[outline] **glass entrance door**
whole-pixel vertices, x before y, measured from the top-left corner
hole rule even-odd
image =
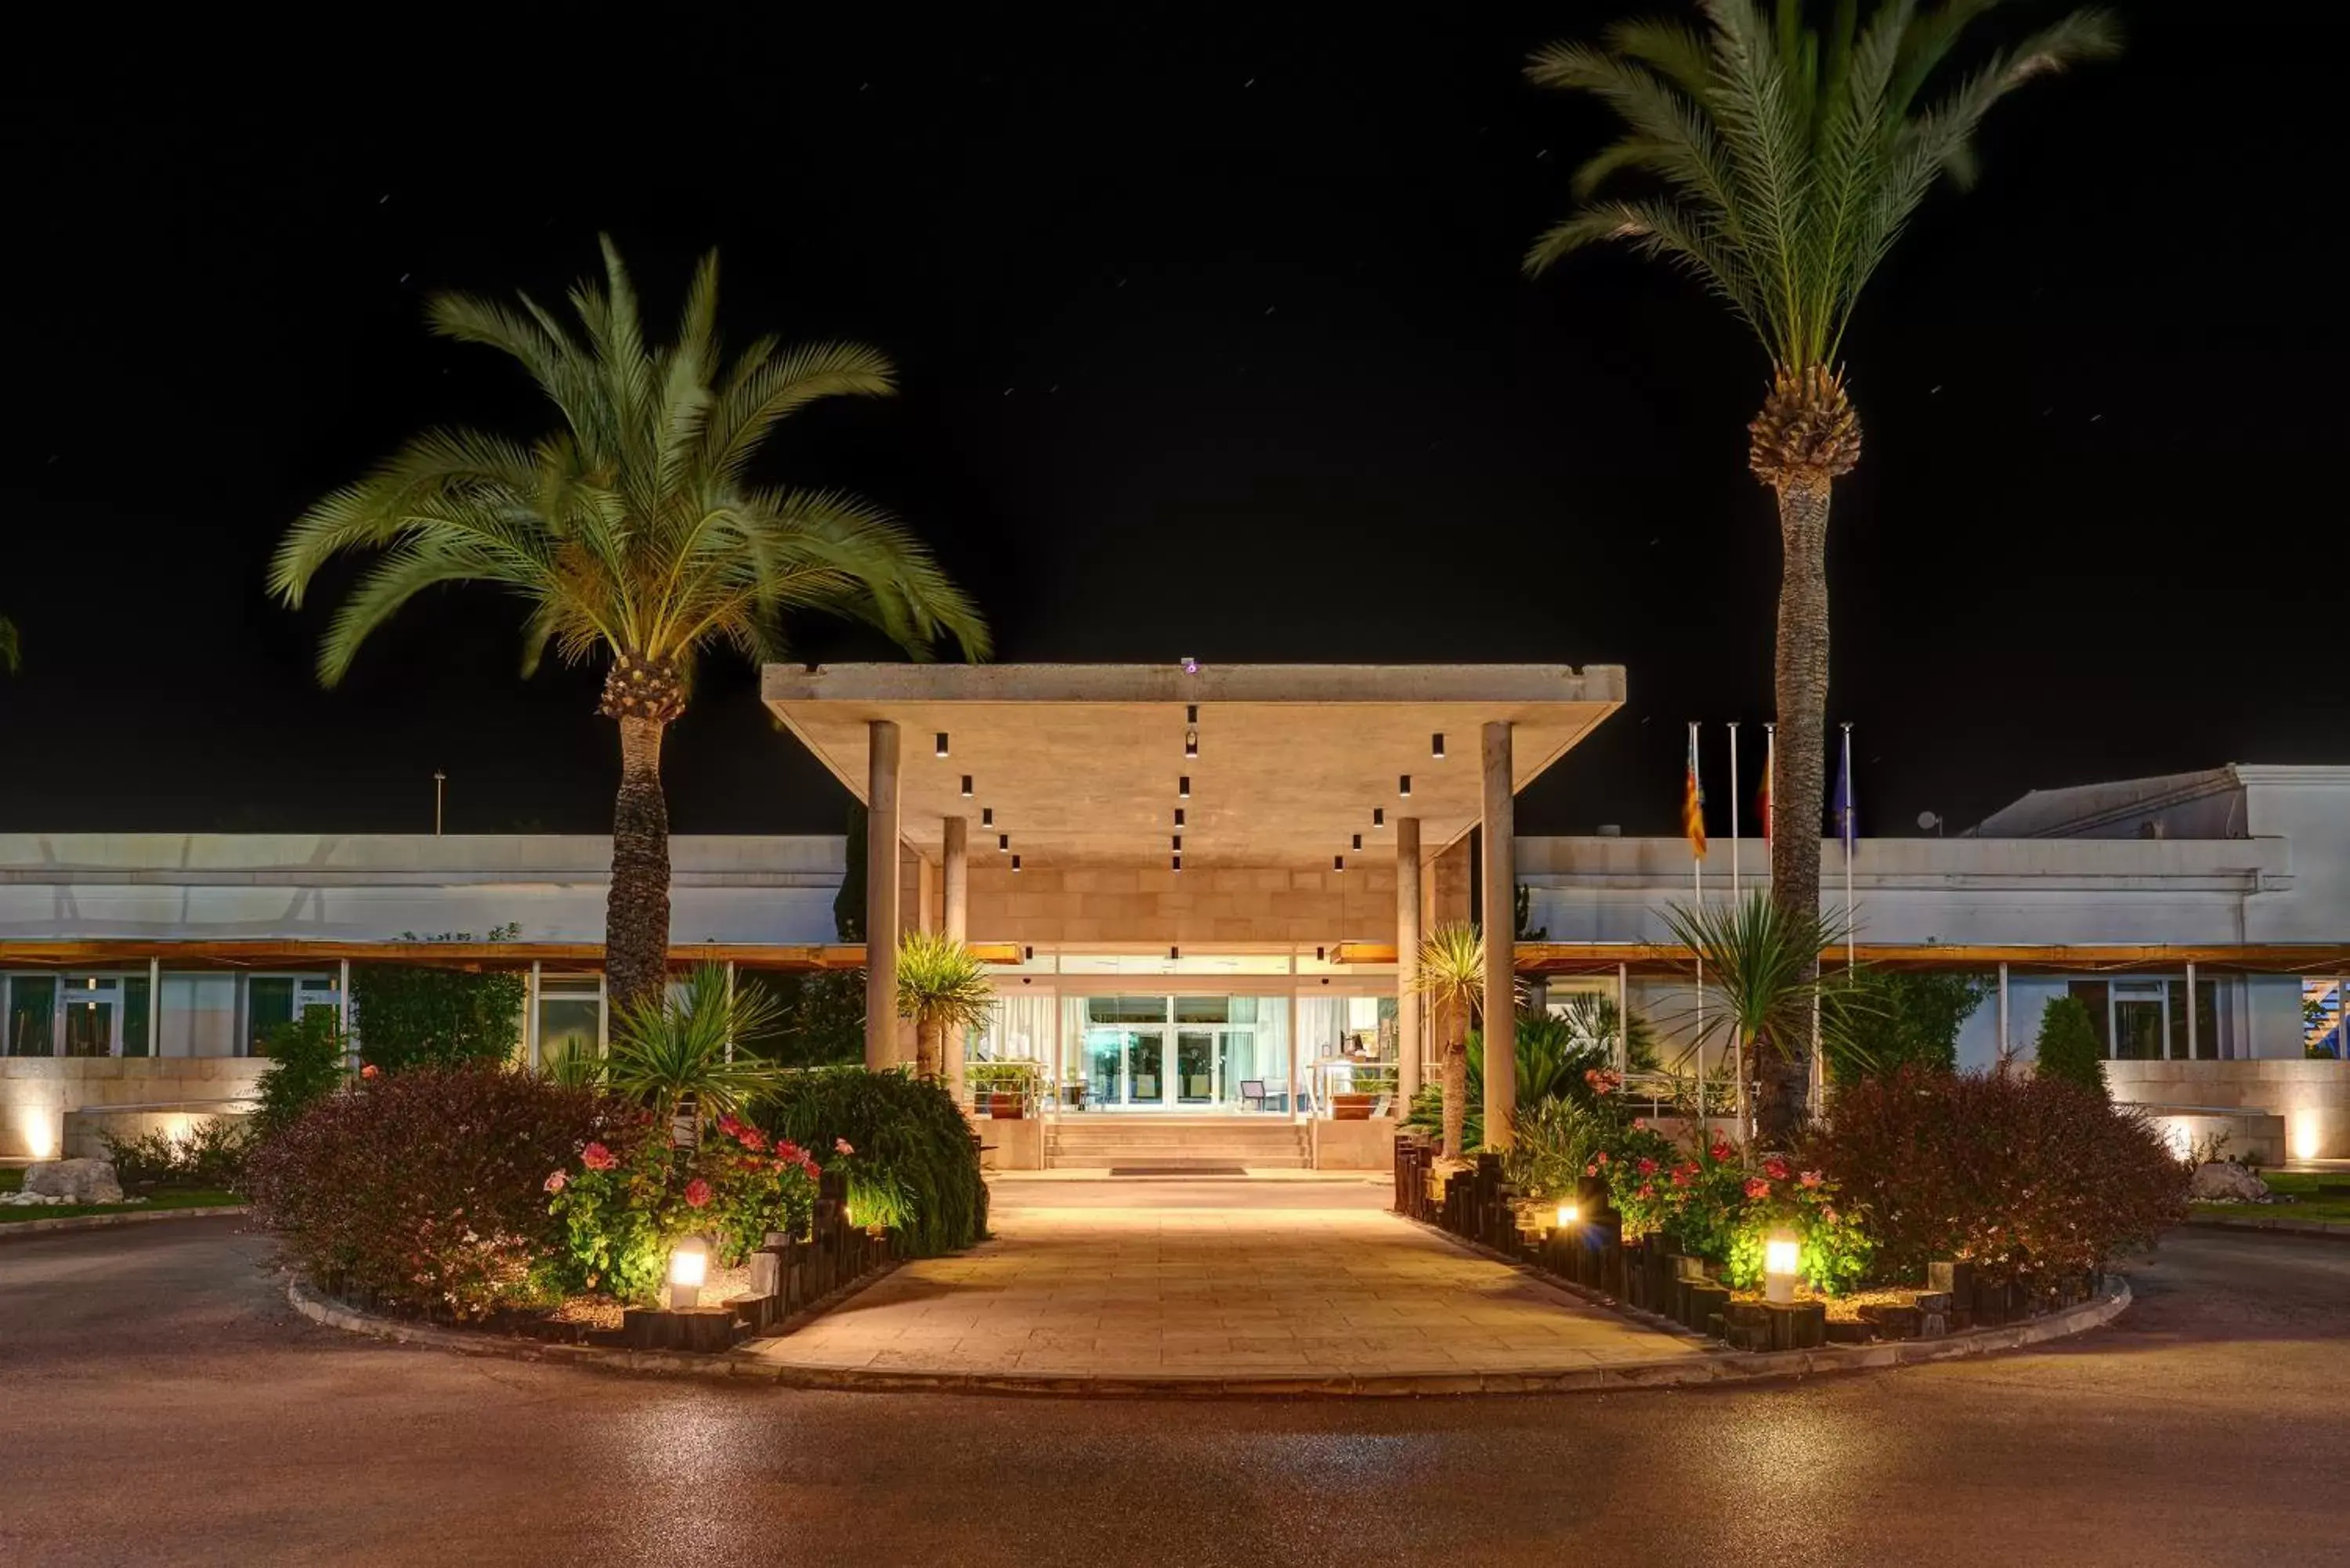
[[[1209,1106],[1218,1101],[1218,1033],[1205,1030],[1178,1030],[1175,1038],[1174,1078],[1179,1104],[1188,1106]]]
[[[69,1057],[104,1057],[113,1054],[115,1024],[119,1003],[119,982],[114,978],[92,978],[82,983],[68,985],[63,1011],[64,1044],[63,1054]]]
[[[1166,1031],[1163,1027],[1126,1031],[1126,1105],[1139,1107],[1157,1107],[1165,1105],[1168,1096],[1168,1075],[1165,1069]]]

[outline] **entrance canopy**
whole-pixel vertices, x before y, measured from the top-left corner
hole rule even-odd
[[[1530,665],[910,665],[766,666],[762,683],[765,703],[859,800],[867,799],[873,722],[898,725],[902,837],[926,857],[941,853],[946,818],[968,818],[974,846],[1004,834],[1033,866],[1083,867],[1164,865],[1179,830],[1186,867],[1329,867],[1339,854],[1393,856],[1398,816],[1418,817],[1427,854],[1463,836],[1478,822],[1482,802],[1481,728],[1491,722],[1513,725],[1513,790],[1522,790],[1625,701],[1622,667]]]

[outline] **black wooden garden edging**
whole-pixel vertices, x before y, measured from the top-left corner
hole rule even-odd
[[[741,1337],[777,1332],[846,1286],[892,1262],[891,1234],[850,1223],[844,1172],[823,1172],[806,1236],[775,1231],[750,1257],[751,1290],[713,1306],[683,1310],[628,1308],[619,1343],[637,1347],[723,1351]]]

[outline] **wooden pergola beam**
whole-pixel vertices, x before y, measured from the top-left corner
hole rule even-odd
[[[2004,962],[2012,971],[2116,972],[2178,971],[2191,963],[2200,969],[2242,972],[2337,974],[2350,969],[2350,943],[2147,944],[1892,944],[1858,943],[1856,957],[1862,967],[1923,971],[1993,970]],[[1681,975],[1694,969],[1694,952],[1681,944],[1518,942],[1515,949],[1515,971],[1534,975],[1613,974],[1619,964],[1636,975]],[[1393,944],[1347,942],[1336,948],[1336,962],[1351,964],[1393,964],[1398,957]],[[1840,945],[1821,953],[1823,968],[1842,969],[1847,950]]]
[[[0,967],[100,968],[154,959],[171,968],[260,969],[318,967],[340,962],[408,964],[463,970],[522,970],[536,962],[546,970],[600,970],[604,950],[600,943],[566,942],[357,941],[297,940],[234,940],[94,938],[88,939],[0,940]],[[826,944],[695,943],[671,945],[668,959],[672,969],[730,961],[740,970],[806,972],[857,971],[866,964],[866,948],[862,943]],[[972,943],[972,950],[984,963],[1015,964],[1021,961],[1021,947],[1012,943]]]

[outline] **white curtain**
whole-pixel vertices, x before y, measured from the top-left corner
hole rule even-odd
[[[1028,1061],[1042,1064],[1049,1062],[1055,1000],[1050,995],[1022,994],[998,996],[987,1026],[974,1044],[972,1054],[976,1059]]]
[[[1302,1076],[1316,1059],[1336,1054],[1345,1020],[1347,998],[1337,996],[1310,995],[1298,998],[1299,1064]]]

